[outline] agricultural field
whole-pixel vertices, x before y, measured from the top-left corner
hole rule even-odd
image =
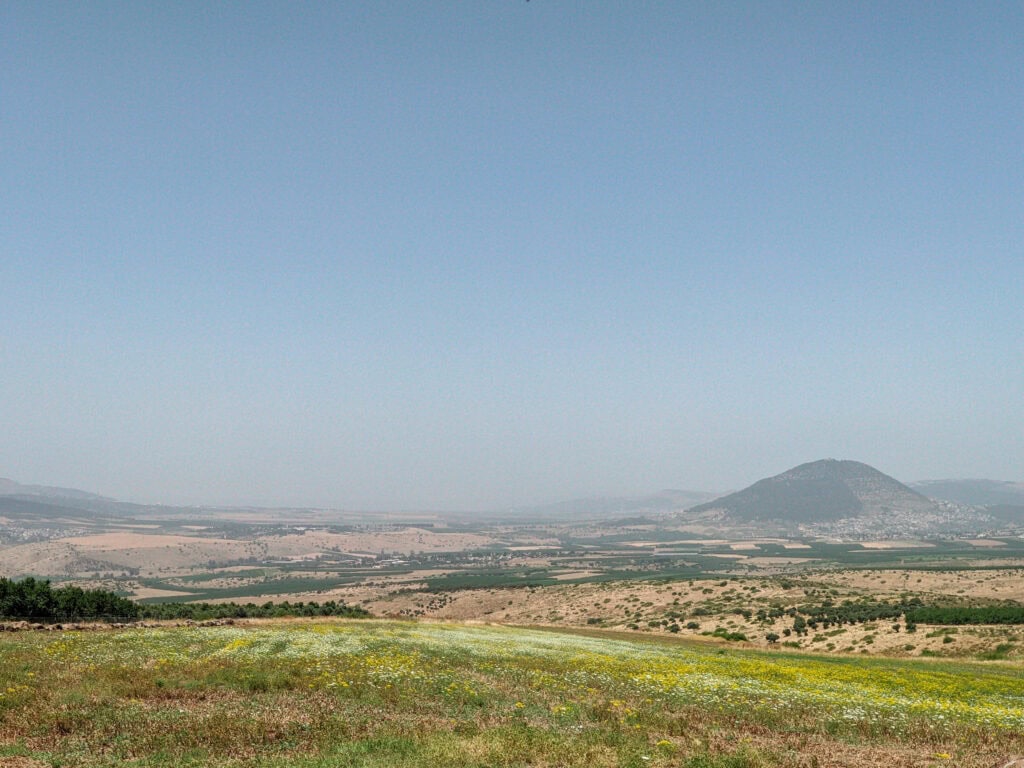
[[[0,575],[17,578],[30,575],[62,584],[104,589],[143,603],[189,602],[196,603],[337,602],[361,607],[378,616],[614,630],[646,635],[674,635],[841,654],[983,658],[994,654],[1014,660],[1024,655],[1024,625],[951,627],[931,626],[912,633],[898,615],[883,621],[861,621],[794,632],[795,611],[842,603],[923,601],[927,606],[989,606],[1024,601],[1024,539],[1010,535],[952,539],[894,539],[844,542],[779,537],[710,538],[668,518],[528,523],[421,520],[333,523],[317,517],[283,524],[235,515],[219,519],[199,515],[175,519],[69,518],[8,520],[7,533],[31,540],[0,543]]]
[[[558,523],[459,522],[436,519],[342,522],[316,517],[282,524],[241,514],[224,518],[8,519],[0,546],[0,576],[37,576],[57,584],[104,589],[155,610],[180,601],[230,611],[233,603],[351,606],[378,619],[239,620],[220,626],[152,624],[121,630],[0,633],[0,766],[180,765],[354,766],[658,766],[680,768],[779,766],[990,766],[1024,751],[1024,540],[1011,534],[969,538],[850,541],[767,537],[752,531],[731,538],[691,529],[668,518]]]
[[[8,633],[0,638],[0,765],[28,767],[135,765],[483,767],[541,766],[739,768],[762,766],[993,766],[1024,750],[1024,671],[1019,664],[837,657],[743,649],[675,639],[436,622],[322,620],[259,622],[230,626],[145,628],[88,632]]]

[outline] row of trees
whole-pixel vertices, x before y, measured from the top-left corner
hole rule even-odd
[[[30,577],[17,581],[0,577],[0,618],[27,620],[39,622],[70,621],[99,618],[118,621],[133,620],[140,617],[140,606],[133,602],[110,591],[95,589],[86,590],[73,586],[53,588],[48,580],[38,580]]]
[[[255,604],[166,603],[141,605],[110,591],[99,589],[83,589],[75,586],[53,587],[48,580],[38,580],[31,577],[16,581],[0,577],[0,620],[25,620],[41,623],[49,623],[94,620],[125,622],[150,619],[204,620],[230,618],[263,618],[332,616],[354,618],[362,618],[370,615],[365,609],[334,601],[319,603],[290,602]]]
[[[796,608],[794,614],[803,614],[807,625],[816,630],[820,624],[823,629],[848,624],[868,623],[883,620],[897,620],[904,615],[919,609],[923,607],[922,601],[915,597],[894,603],[869,600],[852,601],[847,600],[837,604],[828,599],[819,605],[807,605]]]
[[[925,624],[965,625],[976,624],[1024,624],[1024,604],[1002,604],[1000,605],[974,606],[923,606],[907,612],[906,617],[908,622],[912,621]]]
[[[947,625],[1024,624],[1024,605],[1017,603],[965,606],[927,606],[917,597],[895,602],[875,601],[871,600],[851,601],[835,604],[829,601],[816,605],[804,605],[789,609],[785,612],[793,618],[793,630],[798,634],[806,634],[808,630],[826,629],[830,627],[887,620],[896,621],[904,617],[907,631],[913,631],[917,624]]]
[[[234,618],[329,617],[364,618],[371,615],[364,609],[357,606],[349,606],[343,602],[329,601],[323,603],[307,602],[284,602],[279,603],[267,602],[260,605],[252,603],[243,604],[231,603],[187,603],[175,602],[141,605],[142,618],[155,620],[172,619],[184,619],[201,620]]]

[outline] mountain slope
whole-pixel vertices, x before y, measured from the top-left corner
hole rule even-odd
[[[737,522],[766,521],[783,521],[801,523],[825,522],[892,511],[909,512],[929,512],[936,506],[933,502],[891,477],[865,464],[855,461],[827,459],[803,464],[773,477],[762,479],[745,489],[690,509],[687,513],[698,514],[716,511]]]

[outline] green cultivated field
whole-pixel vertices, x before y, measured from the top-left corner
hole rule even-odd
[[[740,768],[747,766],[990,766],[1009,755],[1024,753],[1024,667],[1000,663],[941,663],[746,651],[707,644],[609,635],[450,624],[326,620],[264,623],[227,627],[185,627],[87,632],[11,633],[0,636],[0,765],[98,766],[102,765],[389,766],[538,766]]]

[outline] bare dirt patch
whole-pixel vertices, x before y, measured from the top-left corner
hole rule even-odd
[[[414,552],[455,552],[477,549],[494,545],[496,541],[493,537],[479,534],[438,532],[421,528],[405,528],[392,531],[340,533],[321,531],[307,531],[302,534],[266,537],[259,540],[268,547],[271,553],[286,555],[296,555],[312,552],[358,553],[375,555],[382,551],[406,554]]]
[[[777,556],[763,556],[753,555],[748,558],[748,562],[761,566],[790,566],[801,565],[806,563],[815,562],[816,558],[793,557]]]
[[[135,599],[160,598],[187,597],[192,597],[193,593],[181,591],[168,590],[141,586],[133,590],[131,596]]]
[[[570,571],[557,574],[552,577],[556,580],[561,581],[585,578],[598,575],[599,571],[585,570],[578,571]]]
[[[967,539],[965,541],[968,545],[981,548],[992,548],[1005,547],[1007,542],[992,539]]]
[[[341,533],[318,530],[248,539],[229,539],[195,535],[149,533],[136,530],[117,530],[12,546],[0,550],[0,570],[9,576],[37,575],[75,578],[101,573],[126,570],[141,576],[172,576],[229,565],[238,566],[246,562],[295,562],[316,560],[321,555],[378,556],[381,552],[405,555],[416,552],[436,553],[469,551],[499,544],[498,540],[488,535],[454,532],[437,532],[422,528],[399,528],[394,530]]]

